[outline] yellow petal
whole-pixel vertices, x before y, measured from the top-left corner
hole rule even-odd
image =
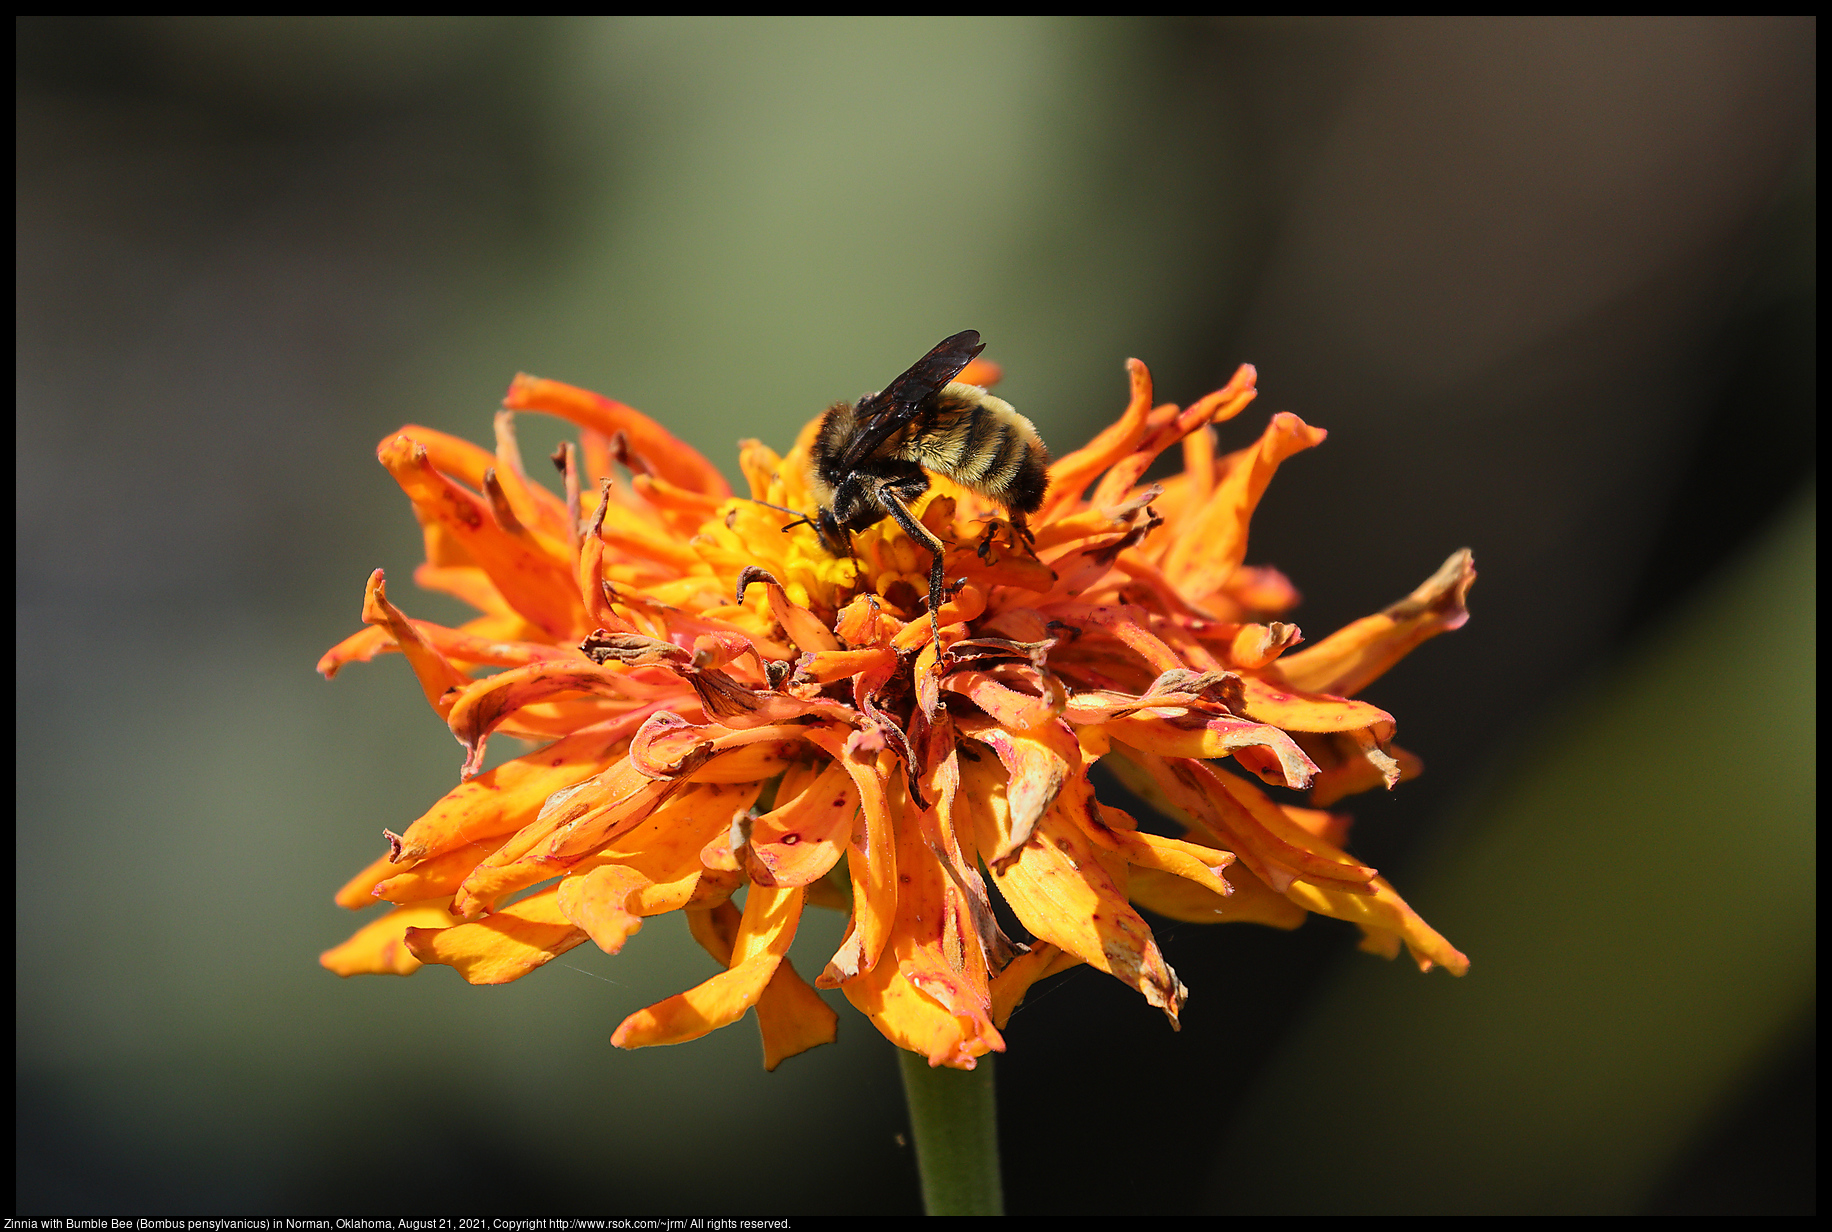
[[[484,920],[443,928],[408,928],[405,944],[422,963],[453,966],[468,983],[485,985],[512,982],[587,940],[587,932],[568,919],[559,907],[557,885],[538,892],[501,909]]]
[[[359,974],[411,974],[422,965],[405,944],[404,936],[408,929],[441,927],[451,922],[446,899],[404,904],[366,924],[342,944],[324,952],[319,959],[322,966],[343,977]]]
[[[732,964],[728,970],[687,991],[627,1017],[614,1032],[611,1042],[618,1047],[631,1048],[688,1042],[736,1020],[760,999],[792,941],[802,908],[802,891],[798,888],[779,889],[752,886],[733,947]]]

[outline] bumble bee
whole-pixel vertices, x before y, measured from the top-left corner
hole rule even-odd
[[[943,599],[943,542],[916,519],[909,506],[930,488],[932,471],[1005,507],[1018,533],[1029,538],[1023,519],[1040,507],[1046,490],[1049,455],[1033,424],[1008,403],[981,388],[952,380],[984,349],[978,331],[966,330],[944,340],[881,392],[867,394],[854,403],[836,402],[823,417],[813,445],[807,481],[819,510],[803,519],[815,528],[825,549],[837,556],[851,555],[850,535],[890,516],[932,555],[929,608],[939,647],[939,629],[935,614]]]

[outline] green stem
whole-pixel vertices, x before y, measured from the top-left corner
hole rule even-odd
[[[924,1056],[899,1049],[904,1086],[912,1124],[925,1208],[928,1215],[1004,1215],[998,1148],[995,1091],[992,1056],[981,1056],[978,1067],[971,1071],[929,1066]]]

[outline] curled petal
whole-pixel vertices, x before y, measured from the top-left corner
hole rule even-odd
[[[1302,651],[1280,660],[1275,675],[1295,689],[1352,697],[1420,643],[1444,631],[1460,628],[1467,620],[1466,596],[1476,577],[1472,553],[1466,548],[1452,554],[1440,568],[1408,596],[1378,614],[1354,622]]]
[[[993,979],[991,991],[994,1021],[1002,1029],[1031,986],[1040,980],[1080,965],[1082,959],[1047,942],[1037,942],[1024,954],[1017,957]]]
[[[1165,717],[1155,714],[1136,714],[1112,719],[1101,726],[1113,739],[1163,756],[1208,759],[1235,756],[1263,749],[1272,756],[1267,770],[1277,773],[1285,786],[1301,790],[1309,785],[1318,768],[1289,735],[1275,726],[1226,716],[1207,716],[1191,711],[1179,717]]]
[[[553,660],[510,669],[467,685],[447,713],[447,724],[467,750],[463,776],[469,778],[479,772],[489,734],[522,708],[570,694],[585,693],[616,699],[637,699],[656,692],[622,673],[584,660]]]
[[[1081,751],[1072,731],[1060,721],[1013,733],[992,721],[963,718],[957,721],[961,732],[990,746],[1007,772],[1005,795],[1007,812],[1002,845],[996,848],[980,847],[981,855],[996,872],[1030,839],[1038,820],[1052,806],[1065,783],[1082,772]]]
[[[741,603],[746,591],[751,584],[763,584],[771,613],[793,642],[803,651],[833,651],[841,649],[839,642],[811,611],[792,602],[780,583],[764,570],[751,566],[745,568],[738,578],[737,597]]]
[[[1153,394],[1152,379],[1147,365],[1136,359],[1129,359],[1126,364],[1131,393],[1129,404],[1118,420],[1101,431],[1089,444],[1058,459],[1049,467],[1049,484],[1044,505],[1038,520],[1046,524],[1060,520],[1060,514],[1078,502],[1090,481],[1133,451],[1145,435]]]
[[[469,679],[449,662],[386,596],[384,571],[377,569],[372,573],[365,594],[363,614],[364,623],[383,630],[408,661],[429,703],[442,718],[448,714],[454,699],[447,694],[469,683]]]
[[[557,907],[567,919],[586,931],[595,944],[608,954],[617,954],[627,939],[642,927],[639,913],[631,909],[633,901],[654,884],[644,874],[626,865],[608,864],[565,879],[558,888]]]

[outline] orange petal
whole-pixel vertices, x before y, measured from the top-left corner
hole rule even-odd
[[[1281,659],[1273,674],[1295,689],[1351,697],[1383,673],[1418,644],[1442,632],[1459,628],[1467,621],[1466,596],[1476,577],[1471,551],[1464,549],[1452,554],[1435,573],[1408,596],[1378,614],[1354,622],[1304,650]]]
[[[993,1015],[996,1025],[1003,1029],[1031,986],[1042,979],[1080,965],[1082,959],[1046,942],[1033,942],[1029,951],[1013,960],[993,979],[991,992]]]
[[[1213,392],[1181,412],[1173,406],[1155,409],[1150,429],[1132,452],[1113,467],[1103,480],[1090,501],[1096,506],[1110,504],[1122,498],[1138,481],[1163,450],[1212,422],[1230,419],[1239,414],[1256,396],[1256,370],[1250,365],[1241,365],[1225,388]]]
[[[525,617],[560,641],[574,640],[583,634],[583,613],[568,559],[554,559],[528,534],[519,535],[499,524],[486,501],[454,483],[435,468],[423,443],[405,436],[397,436],[384,443],[377,454],[413,502],[421,521],[437,523],[487,575],[505,600]]]
[[[771,613],[798,648],[805,652],[834,651],[841,649],[839,641],[812,612],[792,602],[782,586],[774,577],[761,569],[747,568],[739,577],[739,600],[743,599],[743,592],[752,584],[762,584]]]
[[[1247,547],[1249,521],[1278,466],[1289,456],[1322,442],[1328,433],[1305,424],[1299,417],[1286,411],[1275,414],[1258,443],[1229,457],[1227,468],[1208,503],[1177,527],[1177,538],[1164,560],[1164,571],[1187,597],[1197,601],[1219,588],[1242,563]]]
[[[410,975],[423,964],[409,950],[404,941],[405,932],[412,927],[442,927],[450,922],[445,898],[425,902],[403,904],[366,924],[344,943],[321,954],[320,965],[343,977],[359,974],[389,974]]]
[[[764,1049],[765,1071],[773,1071],[783,1060],[820,1045],[833,1042],[837,1035],[837,1015],[795,969],[790,959],[785,956],[755,1006]]]
[[[896,661],[896,653],[887,646],[852,650],[840,650],[803,653],[797,661],[793,679],[797,681],[809,681],[820,684],[829,684],[894,665]]]
[[[1273,891],[1240,864],[1228,867],[1224,876],[1232,892],[1224,897],[1189,880],[1154,869],[1135,868],[1127,888],[1134,903],[1165,918],[1198,923],[1257,923],[1290,931],[1304,922],[1308,913],[1290,899]]]
[[[645,687],[617,667],[600,665],[584,659],[553,660],[510,669],[469,684],[452,705],[447,716],[448,726],[469,752],[465,764],[465,778],[477,773],[489,735],[520,709],[569,694],[584,693],[621,700],[648,700],[657,690]]]
[[[392,852],[377,858],[336,892],[334,902],[347,909],[358,910],[373,905],[376,900],[373,892],[378,885],[400,871]]]
[[[655,474],[684,489],[724,500],[731,490],[716,467],[641,412],[601,395],[556,381],[517,374],[502,404],[508,409],[537,411],[562,417],[611,438],[623,432],[630,451],[645,461]]]
[[[1126,364],[1131,390],[1129,404],[1118,420],[1101,431],[1089,444],[1058,459],[1049,467],[1049,484],[1044,504],[1036,520],[1042,525],[1057,519],[1078,502],[1090,481],[1130,453],[1144,437],[1152,399],[1152,378],[1146,365],[1137,359],[1129,359]]]
[[[653,885],[648,876],[626,865],[608,864],[565,879],[558,888],[558,908],[566,918],[586,931],[592,940],[607,954],[617,954],[628,938],[641,928],[641,918],[629,908],[629,899]]]
[[[1364,892],[1376,870],[1358,862],[1324,838],[1300,825],[1249,782],[1194,759],[1161,757],[1133,746],[1114,750],[1119,754],[1110,764],[1123,782],[1169,817],[1190,823],[1239,856],[1263,880],[1281,893],[1299,876],[1335,884],[1351,892]]]
[[[802,891],[798,888],[776,889],[754,885],[748,894],[729,969],[691,989],[629,1016],[615,1031],[611,1040],[616,1047],[629,1048],[688,1042],[732,1022],[758,1001],[775,973],[794,936],[802,908]]]
[[[487,858],[501,845],[499,840],[461,846],[435,857],[414,862],[410,868],[394,867],[395,874],[374,886],[373,898],[400,903],[437,898],[449,901],[479,862]]]
[[[442,928],[407,928],[405,936],[407,946],[422,963],[452,965],[469,984],[481,985],[508,983],[517,979],[587,940],[587,932],[567,918],[558,905],[558,887],[551,887],[505,907],[483,920]]]
[[[384,629],[366,627],[347,637],[325,652],[315,666],[315,671],[331,680],[344,665],[354,662],[369,662],[382,653],[398,650]]]
[[[990,996],[983,971],[962,970],[959,961],[979,958],[979,942],[961,937],[961,924],[969,914],[958,890],[949,879],[928,832],[916,820],[900,787],[893,794],[904,820],[896,832],[899,879],[896,915],[884,958],[871,970],[841,986],[848,999],[894,1044],[927,1057],[931,1064],[972,1069],[978,1056],[1005,1047],[990,1015]]]
[[[949,673],[941,682],[942,687],[967,697],[1005,728],[1011,730],[1026,730],[1039,727],[1060,714],[1067,698],[1059,680],[1051,673],[1042,678],[1049,691],[1046,695],[1013,689],[1008,682],[989,672],[967,669]]]
[[[1370,731],[1381,744],[1392,737],[1395,725],[1391,714],[1368,703],[1341,697],[1297,691],[1255,676],[1245,676],[1243,680],[1243,698],[1241,712],[1248,717],[1293,732],[1325,732]]]
[[[1073,812],[1074,818],[1097,844],[1124,857],[1134,870],[1159,872],[1185,879],[1217,896],[1227,896],[1230,892],[1222,874],[1236,860],[1232,853],[1186,841],[1140,831],[1135,820],[1123,810],[1093,802],[1091,809]]]
[[[471,683],[470,679],[451,664],[386,597],[384,571],[377,569],[372,572],[366,588],[363,609],[363,620],[367,624],[384,630],[407,659],[429,703],[442,719],[448,714],[456,697],[447,694]]]
[[[1470,960],[1421,919],[1381,877],[1370,884],[1372,893],[1346,893],[1303,881],[1295,882],[1285,891],[1288,898],[1309,910],[1358,924],[1366,935],[1360,948],[1389,957],[1395,956],[1402,941],[1422,971],[1429,971],[1436,964],[1459,976],[1467,972]]]

